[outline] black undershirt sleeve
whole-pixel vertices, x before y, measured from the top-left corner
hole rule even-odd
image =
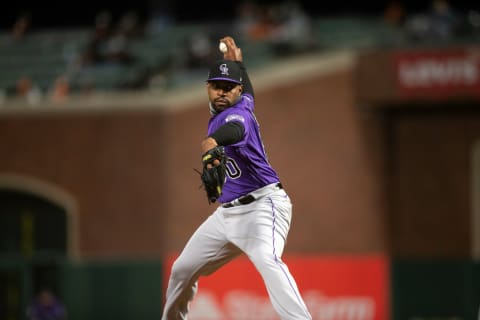
[[[209,136],[216,141],[218,145],[223,146],[230,145],[241,141],[244,135],[245,129],[242,123],[237,121],[233,121],[227,123],[219,128],[213,133]]]
[[[252,95],[253,98],[254,96],[254,90],[245,67],[243,63],[239,61],[236,61],[240,68],[242,73],[242,81],[244,89],[243,91],[244,93],[248,93]]]

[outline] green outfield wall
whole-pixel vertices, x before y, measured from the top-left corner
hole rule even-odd
[[[435,259],[429,260],[424,259],[420,260],[394,260],[391,269],[392,312],[394,320],[477,320],[479,315],[480,293],[480,262],[464,259]]]

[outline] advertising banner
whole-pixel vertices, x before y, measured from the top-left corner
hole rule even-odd
[[[381,256],[320,256],[296,255],[283,258],[295,279],[307,306],[314,320],[390,320],[389,309],[389,274],[388,258]],[[248,259],[244,257],[240,257],[226,265],[210,276],[200,278],[198,292],[191,304],[189,319],[194,320],[279,320],[270,302],[261,277]],[[165,277],[169,275],[173,257],[168,260]]]
[[[426,51],[409,51],[394,53],[393,58],[394,71],[396,83],[401,96],[406,97],[444,98],[449,97],[480,97],[480,48],[475,49],[447,49]]]

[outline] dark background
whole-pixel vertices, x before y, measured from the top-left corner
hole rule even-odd
[[[19,14],[28,11],[32,16],[32,29],[66,26],[71,27],[93,25],[96,13],[105,10],[109,10],[115,18],[130,10],[135,10],[143,20],[150,18],[155,12],[159,12],[170,15],[176,22],[213,20],[218,21],[223,21],[231,19],[235,16],[235,10],[240,2],[231,0],[189,1],[167,0],[163,1],[151,0],[116,1],[114,0],[58,1],[53,0],[41,1],[30,0],[18,1],[13,0],[0,10],[0,29],[9,29]],[[311,16],[326,16],[348,14],[368,15],[372,16],[381,14],[389,1],[361,1],[350,3],[343,1],[317,1],[299,0],[302,6]],[[401,2],[408,13],[427,11],[430,1],[423,1],[407,0]],[[479,4],[473,4],[469,1],[451,1],[452,7],[463,12],[475,6],[478,10]],[[253,0],[260,4],[268,4],[279,2],[279,0]]]

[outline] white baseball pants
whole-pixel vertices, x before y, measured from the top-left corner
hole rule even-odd
[[[218,207],[200,226],[194,233],[179,256],[173,264],[166,294],[166,301],[163,313],[162,320],[168,320],[187,319],[188,307],[197,290],[197,282],[200,276],[209,275],[228,262],[242,253],[245,253],[261,275],[274,308],[282,320],[300,320],[312,319],[300,294],[295,281],[288,269],[281,259],[291,220],[292,206],[289,198],[285,191],[269,184],[270,191],[263,190],[261,197],[252,203],[245,205],[240,205],[229,208]]]

